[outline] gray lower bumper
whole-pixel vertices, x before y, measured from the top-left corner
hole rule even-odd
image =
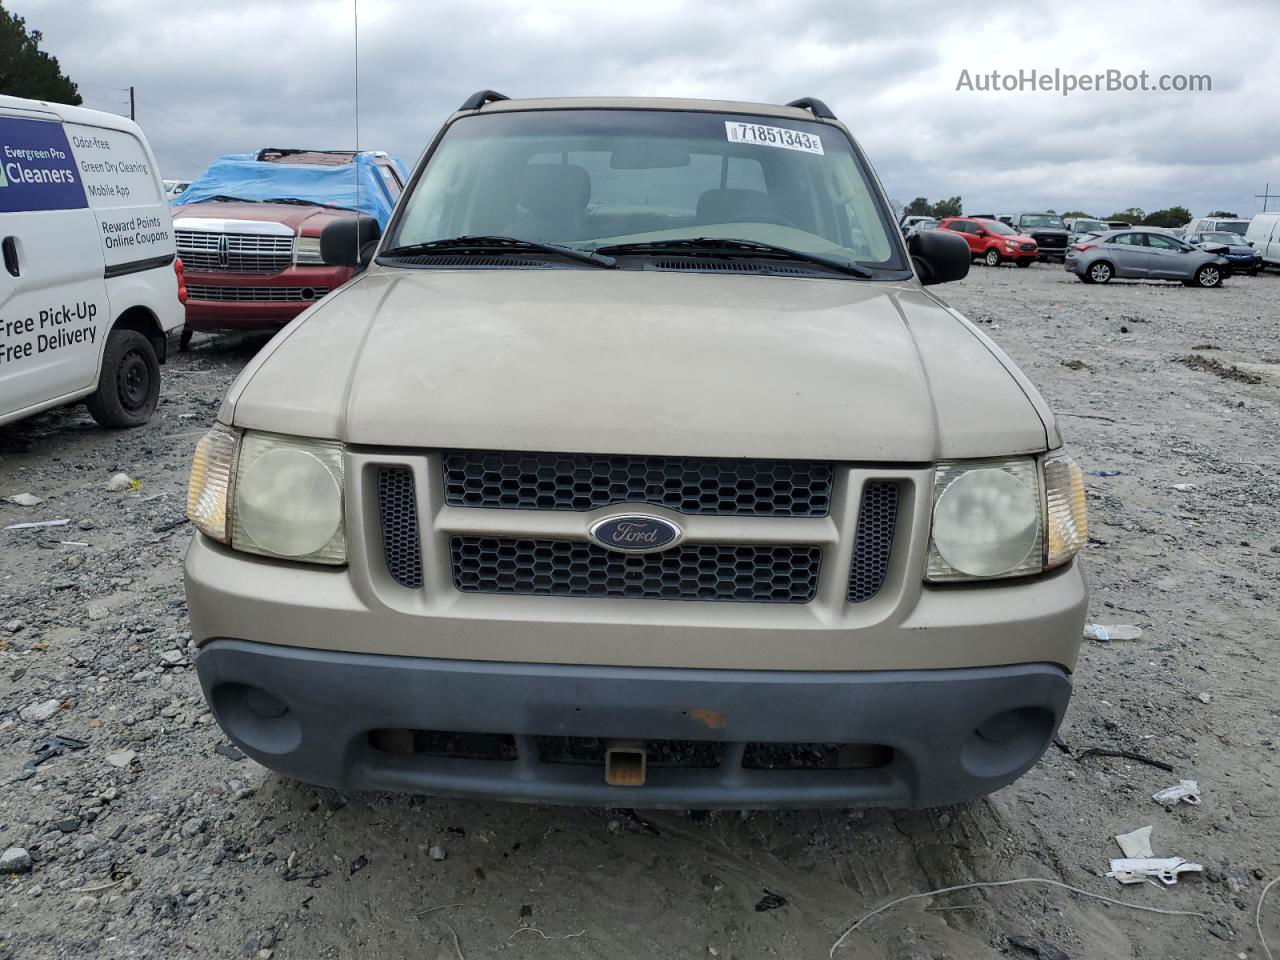
[[[217,638],[201,648],[196,663],[203,690],[224,730],[248,755],[284,775],[344,789],[383,790],[541,802],[657,808],[876,806],[933,806],[973,799],[1011,782],[1036,762],[1060,722],[1072,690],[1069,676],[1059,667],[1041,664],[965,669],[851,673],[736,671],[495,663],[341,653]],[[648,741],[696,741],[715,744],[716,766],[653,766],[643,787],[609,786],[599,764],[549,762],[542,750],[548,736]],[[853,769],[750,769],[744,758],[756,743],[877,744],[890,759],[878,767]],[[369,731],[386,729],[484,733],[510,737],[515,759],[464,759],[432,753],[392,753],[372,746]]]

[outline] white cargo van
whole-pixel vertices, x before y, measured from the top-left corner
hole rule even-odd
[[[181,264],[177,261],[171,216],[153,155],[138,125],[120,116],[79,108],[0,95],[0,424],[64,403],[85,400],[92,416],[104,426],[124,427],[144,424],[156,407],[160,388],[160,368],[183,326]]]
[[[1262,256],[1264,268],[1268,266],[1280,268],[1280,212],[1263,212],[1255,215],[1250,222],[1245,237]]]

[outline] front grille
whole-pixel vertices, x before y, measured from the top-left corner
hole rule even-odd
[[[716,458],[533,453],[453,450],[443,453],[446,502],[452,506],[573,511],[585,511],[616,503],[646,503],[689,514],[821,517],[829,513],[834,470],[830,462]]]
[[[382,467],[377,472],[378,511],[382,535],[384,559],[389,573],[399,585],[409,588],[420,588],[423,584],[423,567],[416,501],[412,471],[403,467]]]
[[[244,287],[213,285],[185,284],[190,299],[204,301],[227,302],[308,302],[319,299],[331,292],[329,287],[300,287],[266,286]]]
[[[570,597],[797,603],[811,602],[816,592],[822,549],[815,546],[735,545],[686,544],[653,554],[623,554],[583,541],[464,536],[450,538],[453,581],[459,592]]]
[[[884,582],[888,570],[898,513],[899,489],[898,483],[876,481],[865,484],[859,511],[847,597],[851,603],[866,602],[878,594]]]
[[[1037,245],[1034,243],[1021,243],[1020,246],[1021,250],[1031,252],[1029,251],[1034,251],[1037,249]]]
[[[1047,248],[1064,249],[1067,244],[1067,237],[1061,235],[1032,233],[1031,235],[1040,248]]]
[[[294,239],[292,235],[237,233],[225,233],[186,229],[176,229],[175,233],[178,256],[183,260],[185,269],[191,272],[206,272],[252,274],[274,274],[286,269],[292,262]]]

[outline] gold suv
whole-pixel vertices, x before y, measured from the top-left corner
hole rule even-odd
[[[1087,602],[1077,553],[1086,539],[1083,483],[1044,401],[1006,355],[925,286],[965,276],[970,254],[962,238],[929,230],[904,241],[861,149],[821,100],[768,104],[646,99],[511,100],[484,90],[451,116],[424,153],[384,233],[369,218],[336,220],[321,238],[326,262],[357,267],[359,275],[291,323],[240,375],[194,457],[187,510],[197,530],[185,562],[188,599],[202,687],[223,730],[252,758],[289,776],[337,787],[583,804],[690,808],[948,804],[1009,784],[1037,761],[1064,715]]]

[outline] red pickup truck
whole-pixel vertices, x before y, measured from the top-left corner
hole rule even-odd
[[[1019,233],[1009,226],[997,220],[969,217],[950,217],[942,220],[938,228],[958,233],[966,240],[974,257],[979,259],[988,266],[998,266],[1005,262],[1012,262],[1021,267],[1027,267],[1039,257],[1038,245],[1031,237]]]
[[[404,177],[396,162],[386,153],[268,149],[254,154],[224,156],[178,198],[173,213],[178,255],[184,267],[188,300],[180,349],[188,347],[193,331],[275,329],[351,278],[351,268],[324,265],[318,242],[323,228],[335,219],[372,211],[390,210],[403,187]]]

